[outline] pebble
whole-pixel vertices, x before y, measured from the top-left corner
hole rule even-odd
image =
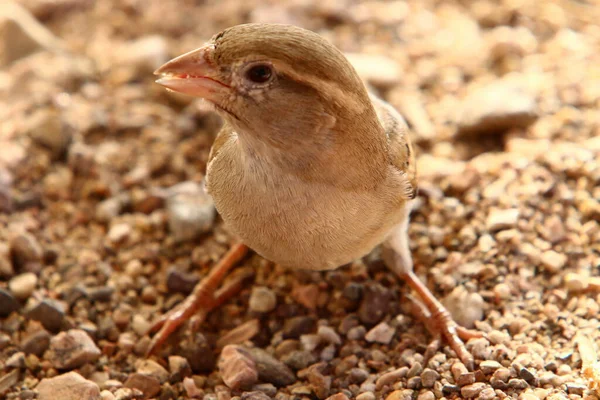
[[[459,286],[456,286],[447,296],[442,299],[442,303],[447,309],[458,324],[466,328],[472,328],[475,326],[475,322],[483,319],[484,313],[485,302],[479,293],[473,292],[468,292],[463,285]]]
[[[27,263],[40,263],[43,257],[43,250],[36,238],[28,233],[22,233],[13,238],[10,244],[10,250],[17,270],[22,270]]]
[[[173,186],[169,189],[169,195],[166,202],[166,206],[169,228],[175,239],[179,241],[183,241],[192,239],[211,230],[216,214],[216,210],[211,196],[205,191],[201,185],[195,182],[187,181]]]
[[[250,392],[246,392],[242,393],[240,400],[271,400],[271,397],[264,393],[260,391],[254,391]]]
[[[25,273],[21,274],[14,277],[10,280],[8,285],[10,290],[17,299],[24,300],[30,297],[33,292],[34,291],[38,281],[37,277],[34,273],[30,272]]]
[[[337,345],[341,345],[342,342],[340,337],[336,331],[331,327],[323,325],[321,325],[318,329],[318,334],[320,338],[321,338],[323,342]]]
[[[190,273],[186,273],[182,271],[175,267],[171,267],[167,273],[167,288],[170,293],[181,293],[187,295],[191,293],[196,285],[199,281],[199,277],[195,274]]]
[[[52,332],[56,332],[60,330],[64,320],[66,307],[63,303],[56,300],[48,299],[44,299],[30,308],[27,312],[27,317],[40,322],[45,328]]]
[[[500,368],[502,368],[502,366],[499,362],[492,360],[483,360],[479,365],[479,367],[484,374],[491,374],[498,370]]]
[[[235,390],[244,389],[248,389],[258,381],[259,372],[255,362],[245,349],[235,345],[228,345],[222,350],[220,359],[218,364],[220,373],[224,383],[230,388]]]
[[[366,328],[364,326],[360,325],[361,326],[354,327],[349,330],[346,336],[350,340],[360,340],[364,338],[367,332]]]
[[[294,300],[305,307],[310,310],[316,310],[319,297],[319,287],[315,284],[309,284],[307,285],[298,285],[293,288],[291,295]]]
[[[204,392],[198,388],[193,378],[187,377],[183,379],[183,386],[186,393],[189,398],[202,398],[204,394]]]
[[[382,389],[385,385],[391,386],[395,383],[408,376],[409,368],[405,366],[399,368],[392,371],[386,373],[379,377],[376,381],[376,389],[378,390]]]
[[[395,60],[391,59],[384,55],[357,53],[347,53],[346,56],[357,72],[360,77],[371,84],[382,87],[389,87],[399,83],[401,76],[401,71],[400,67]]]
[[[52,378],[41,379],[43,380],[35,387],[38,392],[38,400],[54,400],[58,399],[63,400],[97,400],[101,399],[100,390],[97,384],[84,378],[79,374],[75,372],[69,372]]]
[[[494,389],[490,387],[486,387],[480,392],[478,397],[476,398],[479,400],[493,400],[497,398],[496,393]]]
[[[378,323],[388,312],[391,299],[391,295],[390,291],[378,283],[369,282],[364,287],[363,298],[359,307],[358,314],[360,321],[365,324],[370,325]]]
[[[524,128],[532,124],[537,118],[536,103],[534,97],[517,87],[506,82],[500,80],[479,88],[469,93],[457,110],[458,116],[458,135],[489,135],[501,132],[514,128]]]
[[[139,373],[132,373],[127,379],[124,383],[124,387],[134,389],[138,389],[144,394],[144,398],[151,398],[157,395],[161,391],[161,387],[160,382],[157,378],[152,376]]]
[[[373,392],[367,391],[369,392],[364,392],[358,395],[357,394],[356,400],[376,400],[375,394]]]
[[[579,383],[571,382],[567,383],[566,384],[567,393],[582,396],[587,389],[587,385]]]
[[[312,333],[315,331],[317,322],[315,318],[310,316],[298,316],[287,319],[284,323],[282,334],[284,339],[298,339],[301,335],[306,334]]]
[[[567,255],[559,253],[553,250],[549,250],[542,253],[540,260],[542,264],[548,272],[552,273],[556,273],[563,269],[567,261]]]
[[[0,316],[5,317],[9,315],[13,312],[18,310],[21,306],[17,299],[13,295],[13,294],[6,290],[0,287]]]
[[[25,361],[25,354],[22,352],[17,352],[8,357],[8,358],[5,363],[6,366],[12,368],[23,368],[26,366]]]
[[[435,394],[431,391],[424,391],[418,395],[417,400],[435,400]]]
[[[349,400],[348,396],[347,396],[343,393],[337,393],[327,398],[326,400]]]
[[[146,375],[152,376],[158,379],[161,384],[166,382],[169,378],[169,373],[163,366],[152,360],[145,359],[147,360],[141,360],[136,363],[136,372]]]
[[[260,330],[260,321],[257,319],[252,319],[238,326],[225,334],[218,339],[217,343],[217,347],[221,348],[231,344],[240,344],[253,338]]]
[[[486,230],[493,232],[516,227],[517,222],[520,214],[519,210],[515,208],[509,209],[493,209],[488,216],[486,223]]]
[[[252,288],[252,289],[248,304],[250,311],[261,313],[267,313],[272,311],[276,308],[277,304],[277,298],[275,293],[270,289],[266,287],[262,286],[256,286]]]
[[[369,331],[365,334],[365,340],[372,343],[373,342],[384,344],[389,344],[394,336],[396,331],[396,329],[385,322],[382,322],[374,327]]]
[[[271,383],[277,387],[286,386],[296,381],[296,376],[284,363],[278,360],[265,351],[259,348],[246,348],[247,351],[255,363],[258,370],[260,380],[266,382]]]
[[[369,373],[367,370],[360,368],[352,368],[349,373],[348,376],[350,382],[353,383],[357,384],[361,384],[369,378]]]
[[[421,380],[423,387],[428,388],[433,388],[434,385],[436,381],[440,380],[440,374],[436,371],[432,369],[428,368],[425,368],[421,374]]]
[[[477,382],[472,384],[464,386],[461,389],[461,395],[466,398],[474,398],[478,396],[486,387],[487,385],[481,382]]]
[[[112,226],[111,226],[109,230],[107,235],[108,239],[111,243],[116,244],[123,242],[131,235],[133,230],[131,226],[127,223],[118,223]]]
[[[189,363],[186,358],[177,355],[173,355],[168,357],[168,361],[170,374],[170,382],[177,382],[181,381],[185,378],[189,377],[193,374]]]
[[[390,393],[385,399],[386,400],[412,400],[413,398],[414,391],[410,389],[403,389],[401,390],[396,390]]]
[[[20,347],[27,354],[34,354],[40,358],[49,347],[51,338],[49,332],[44,329],[40,329],[30,334],[22,340]]]
[[[281,357],[281,361],[290,367],[294,369],[299,370],[303,369],[316,362],[317,358],[311,351],[301,350],[295,350]]]
[[[64,155],[71,140],[71,134],[70,130],[63,122],[59,113],[51,108],[44,108],[34,112],[29,118],[28,125],[28,133],[34,142],[49,149],[53,159],[57,159]]]
[[[82,330],[76,329],[72,329],[66,332],[61,332],[50,340],[50,355],[48,359],[56,369],[71,369],[80,367],[87,363],[93,363],[101,356],[101,352],[88,334]]]

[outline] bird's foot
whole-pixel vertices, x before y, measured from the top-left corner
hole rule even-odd
[[[235,244],[203,280],[197,284],[192,293],[181,303],[171,310],[160,317],[150,328],[150,332],[157,332],[151,342],[147,352],[147,356],[154,354],[164,343],[173,332],[186,321],[196,314],[199,316],[193,321],[196,328],[205,319],[209,312],[218,307],[239,292],[242,286],[242,282],[247,276],[240,276],[228,283],[218,290],[216,288],[223,281],[229,270],[239,262],[248,253],[248,247],[242,244]]]
[[[425,359],[428,359],[439,350],[443,339],[447,342],[457,355],[463,364],[471,371],[474,369],[474,358],[466,348],[464,343],[470,339],[485,337],[483,332],[478,331],[465,328],[457,324],[446,309],[435,297],[431,292],[418,278],[413,272],[411,272],[402,277],[419,296],[421,302],[409,296],[415,306],[415,313],[424,324],[434,337],[427,349],[425,353]]]

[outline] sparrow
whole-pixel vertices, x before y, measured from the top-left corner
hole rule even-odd
[[[417,179],[415,157],[406,122],[392,106],[370,93],[342,52],[318,34],[295,26],[276,24],[244,24],[231,27],[217,34],[205,45],[171,60],[154,72],[160,77],[156,82],[169,90],[205,99],[225,119],[210,151],[206,177],[206,187],[226,225],[240,240],[198,285],[185,301],[158,320],[153,329],[160,330],[151,343],[150,352],[154,352],[179,325],[199,311],[205,314],[233,296],[241,287],[241,282],[235,281],[217,290],[232,267],[245,256],[249,248],[268,260],[293,269],[332,270],[362,257],[381,244],[385,264],[417,293],[428,326],[438,341],[445,339],[463,362],[472,369],[474,362],[463,341],[484,335],[457,325],[448,312],[414,273],[407,232],[411,202],[417,195]]]

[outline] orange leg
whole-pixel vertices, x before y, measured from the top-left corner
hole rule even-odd
[[[228,252],[210,272],[204,279],[197,284],[193,291],[183,302],[167,313],[160,317],[158,321],[151,327],[150,332],[158,332],[151,341],[147,354],[148,355],[155,353],[174,331],[181,325],[196,313],[200,313],[200,319],[203,320],[210,311],[218,307],[240,291],[242,278],[228,284],[220,290],[216,291],[218,286],[224,279],[228,273],[248,252],[248,247],[243,244],[239,243],[231,248]]]
[[[418,295],[423,302],[425,307],[419,311],[419,316],[434,336],[434,340],[427,350],[428,356],[431,357],[435,352],[440,343],[440,337],[443,337],[454,351],[465,366],[472,371],[474,368],[474,360],[472,356],[466,348],[463,341],[473,338],[485,337],[482,332],[467,329],[458,325],[445,308],[435,297],[431,292],[412,271],[399,275]],[[429,315],[422,315],[426,313],[427,311]]]

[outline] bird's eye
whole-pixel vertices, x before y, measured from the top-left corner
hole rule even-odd
[[[257,83],[264,83],[268,81],[271,77],[273,73],[272,68],[268,65],[262,64],[258,64],[260,65],[255,65],[250,68],[246,71],[246,78],[252,82]]]

